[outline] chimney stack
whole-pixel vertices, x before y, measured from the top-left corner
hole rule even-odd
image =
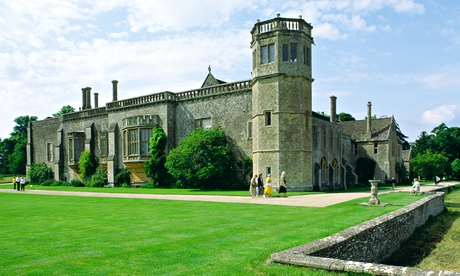
[[[82,89],[82,110],[86,110],[86,88],[82,88],[81,91]]]
[[[371,134],[372,129],[371,126],[371,107],[372,105],[370,101],[367,104],[367,133],[370,134]]]
[[[116,80],[112,80],[113,92],[113,101],[117,101],[118,88],[117,87],[118,81]]]
[[[337,120],[336,107],[336,103],[337,97],[335,96],[330,96],[330,122],[336,122]]]
[[[95,108],[98,108],[98,97],[99,93],[95,92],[94,95]]]
[[[86,87],[86,97],[87,103],[86,105],[87,109],[91,109],[92,108],[91,105],[91,87]]]

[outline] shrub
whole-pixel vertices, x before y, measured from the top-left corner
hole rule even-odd
[[[51,186],[63,186],[63,182],[64,183],[66,182],[59,180],[55,181],[57,180],[53,181],[50,185]]]
[[[51,168],[47,167],[45,163],[43,162],[41,163],[37,163],[31,164],[30,168],[27,175],[30,182],[36,184],[41,183],[47,180],[54,179],[54,173]]]
[[[151,182],[149,182],[144,184],[140,187],[143,188],[154,188],[154,184]]]
[[[120,187],[124,185],[122,184],[128,184],[129,187],[130,181],[130,171],[126,168],[122,168],[122,169],[118,171],[118,172],[115,176],[115,186]]]
[[[87,151],[83,151],[78,162],[78,166],[80,170],[79,176],[86,181],[91,179],[91,176],[95,173],[97,168],[98,168],[98,163],[96,157],[95,157]]]
[[[49,179],[47,180],[46,180],[42,182],[41,183],[42,186],[51,186],[51,185],[54,181],[53,179]],[[34,183],[33,181],[32,183]]]
[[[91,177],[90,181],[88,182],[87,186],[92,187],[103,187],[108,184],[107,175],[103,168],[99,167],[96,171]]]
[[[84,187],[85,185],[82,181],[78,180],[71,180],[70,185],[74,187]]]

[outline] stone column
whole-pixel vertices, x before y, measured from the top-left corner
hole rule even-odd
[[[377,196],[378,194],[378,183],[381,181],[379,180],[369,180],[372,186],[371,189],[371,197],[369,201],[369,204],[373,205],[377,205],[381,203],[380,202]]]

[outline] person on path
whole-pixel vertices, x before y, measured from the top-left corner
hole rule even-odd
[[[20,187],[21,185],[21,191],[25,191],[26,180],[23,178],[21,178]]]
[[[259,194],[263,194],[264,190],[263,185],[263,181],[262,174],[260,173],[257,179],[258,186],[257,187],[257,197]]]
[[[392,190],[395,190],[395,187],[396,181],[394,177],[390,180],[392,186]]]
[[[268,174],[266,179],[265,190],[264,188],[264,193],[263,197],[265,198],[268,197],[272,197],[272,183],[271,176],[272,175]]]
[[[417,196],[420,191],[420,183],[417,178],[414,178],[414,183],[411,189],[410,190],[410,196],[415,195],[413,196]]]
[[[257,196],[257,191],[256,193],[257,187],[257,180],[258,176],[256,175],[255,175],[251,178],[250,185],[250,189],[249,191],[252,198],[258,197]]]
[[[285,172],[283,171],[280,178],[280,183],[279,190],[277,196],[278,197],[280,197],[280,193],[283,193],[285,198],[286,196],[287,198],[286,194],[287,191],[286,182],[287,184],[286,179]]]
[[[21,179],[18,175],[16,178],[16,185],[17,191],[20,191],[21,181]]]
[[[16,179],[14,176],[12,180],[13,186],[13,190],[16,190]]]

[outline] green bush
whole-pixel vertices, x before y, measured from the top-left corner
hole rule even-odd
[[[96,157],[89,152],[87,151],[83,151],[78,162],[78,164],[80,171],[79,175],[82,179],[86,181],[90,180],[92,176],[96,171],[98,167],[98,162]]]
[[[84,187],[85,185],[82,181],[78,180],[71,180],[70,185],[74,187]]]
[[[54,183],[54,179],[49,179],[47,180],[46,180],[40,183],[40,185],[45,186],[51,186],[52,183]]]
[[[59,180],[55,181],[57,180],[53,181],[50,185],[51,186],[63,186],[63,182],[64,183],[66,182]]]
[[[103,168],[99,167],[96,171],[91,177],[90,181],[87,182],[87,186],[90,187],[103,187],[108,184],[107,174],[104,170]]]
[[[43,162],[41,163],[37,163],[31,164],[30,168],[27,175],[30,182],[36,184],[41,183],[47,180],[54,179],[54,173],[51,168],[47,167],[47,165]]]
[[[118,172],[115,176],[115,186],[120,187],[124,185],[122,184],[128,184],[129,187],[130,181],[130,171],[126,168],[122,168],[122,169],[118,171]]]
[[[153,182],[149,182],[144,184],[140,187],[143,188],[154,188],[154,186]]]

